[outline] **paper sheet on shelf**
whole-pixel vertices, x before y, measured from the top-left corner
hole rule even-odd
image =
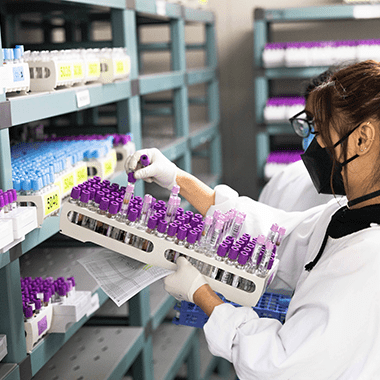
[[[94,254],[79,260],[78,261],[89,273],[97,282],[102,289],[119,307],[147,286],[173,272],[174,271],[162,268],[148,265],[108,249],[104,249]]]

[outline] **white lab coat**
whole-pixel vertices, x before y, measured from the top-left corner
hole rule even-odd
[[[302,211],[329,202],[334,196],[332,195],[318,194],[314,186],[303,162],[301,160],[288,165],[282,170],[274,175],[264,187],[259,196],[259,201],[268,205],[288,211]]]
[[[210,214],[216,208],[224,210],[234,207],[247,213],[244,231],[254,236],[268,231],[271,223],[275,222],[287,228],[287,234],[278,251],[280,262],[278,273],[272,285],[277,289],[294,290],[294,294],[289,306],[284,325],[275,319],[259,318],[252,308],[245,307],[239,308],[226,304],[216,307],[204,327],[204,331],[211,353],[231,361],[240,380],[371,380],[380,379],[380,253],[377,245],[380,238],[380,227],[376,225],[372,227],[338,239],[329,238],[323,254],[316,266],[310,272],[304,271],[304,265],[314,259],[319,249],[332,214],[341,207],[336,200],[303,212],[288,213],[259,203],[245,197],[238,197],[237,193],[225,185],[216,186],[216,205],[209,209]]]

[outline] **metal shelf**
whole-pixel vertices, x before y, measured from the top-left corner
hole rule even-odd
[[[128,80],[107,84],[94,84],[83,86],[73,87],[66,89],[57,90],[52,92],[36,93],[30,93],[24,96],[16,96],[8,98],[6,101],[9,105],[11,124],[13,126],[38,120],[56,116],[85,109],[99,106],[118,101],[124,100],[132,96],[131,89],[131,82]],[[88,89],[91,103],[87,106],[78,108],[77,103],[76,94]],[[0,124],[0,129],[9,127],[9,125],[5,125]]]
[[[4,363],[0,363],[0,379],[3,380],[19,380],[19,375],[18,366],[15,364],[7,363],[9,364]]]
[[[169,380],[174,379],[184,361],[189,360],[194,362],[194,364],[199,360],[199,348],[196,329],[185,326],[178,326],[171,323],[162,323],[153,334],[153,360],[154,378]],[[188,378],[193,379],[197,378],[196,375],[199,371],[199,365],[193,365],[194,366],[188,366],[188,370],[191,374],[188,373]]]
[[[95,379],[100,380],[117,379],[121,379],[144,347],[144,337],[143,328],[139,327],[89,327],[85,326],[75,333],[57,353],[33,378],[35,380],[44,380],[48,378],[64,378],[68,380],[85,379]]]

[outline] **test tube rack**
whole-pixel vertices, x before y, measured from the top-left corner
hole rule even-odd
[[[27,203],[36,206],[30,208],[37,208],[37,222],[39,227],[41,227],[45,218],[49,216],[55,215],[59,212],[61,205],[61,195],[60,190],[58,186],[53,186],[51,190],[45,193],[36,195],[33,194],[29,195],[18,195],[17,199],[19,203]]]
[[[0,234],[0,254],[5,252],[24,240],[26,235],[33,230],[38,227],[37,216],[37,211],[36,207],[19,207],[2,216],[0,220],[0,224],[2,231]]]
[[[167,260],[164,253],[168,250],[173,250],[187,256],[238,276],[243,279],[250,281],[254,284],[253,291],[249,292],[232,286],[206,276],[205,278],[213,290],[223,295],[227,300],[232,301],[244,306],[255,306],[274,276],[277,270],[279,261],[276,259],[272,267],[268,272],[265,277],[260,277],[211,258],[205,255],[175,244],[139,229],[101,215],[79,206],[65,201],[61,209],[60,224],[60,232],[70,237],[83,242],[91,242],[147,264],[169,269],[176,270],[176,264]],[[148,252],[107,236],[98,233],[85,227],[75,224],[69,220],[69,214],[76,213],[84,215],[106,225],[108,225],[127,232],[144,239],[152,243],[153,247],[152,251]]]
[[[20,92],[25,93],[29,91],[30,87],[30,80],[29,67],[27,63],[19,62],[20,63],[7,64],[3,65],[0,69],[0,82],[2,87],[6,93],[15,92]]]

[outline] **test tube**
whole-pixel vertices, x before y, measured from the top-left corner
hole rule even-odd
[[[151,234],[153,235],[155,233],[158,220],[155,216],[151,216],[148,221],[147,226],[146,232],[147,234]],[[147,252],[151,252],[153,249],[153,243],[148,240],[145,240],[142,246],[142,250],[143,250]]]
[[[229,251],[228,256],[225,263],[231,266],[235,266],[236,262],[238,258],[240,248],[239,248],[235,245],[234,247],[233,245]],[[221,282],[226,284],[230,284],[232,280],[232,273],[231,273],[227,271],[221,271],[221,276],[220,280]]]
[[[278,231],[275,242],[276,242],[276,246],[279,246],[281,243],[285,234],[286,230],[284,227],[280,227],[278,230]]]
[[[253,274],[257,268],[258,260],[260,253],[261,250],[265,243],[266,239],[264,235],[259,235],[257,239],[256,238],[256,243],[250,260],[248,268],[245,270],[249,273]]]
[[[279,227],[276,223],[272,225],[268,233],[266,241],[272,241],[270,242],[275,243],[275,238]]]
[[[260,277],[265,277],[268,271],[268,267],[270,259],[271,258],[274,245],[271,241],[267,241],[265,244],[265,252],[263,257],[256,271],[256,274]]]
[[[227,252],[228,246],[223,243],[221,243],[218,247],[217,252],[215,258],[216,261],[221,262],[225,261]],[[221,271],[217,266],[211,266],[208,272],[209,273],[205,274],[214,279],[216,279],[220,276],[218,276]]]

